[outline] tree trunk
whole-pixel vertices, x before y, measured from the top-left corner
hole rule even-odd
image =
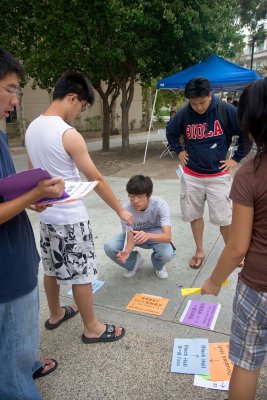
[[[102,137],[102,151],[108,152],[110,149],[110,116],[108,99],[107,98],[103,98],[103,118]]]
[[[111,113],[110,130],[110,134],[113,135],[118,135],[119,133],[118,126],[118,122],[117,105],[117,99],[113,102]]]
[[[23,98],[23,94],[21,88],[20,91],[18,98],[19,102],[18,114],[19,118],[18,117],[19,123],[19,131],[21,139],[21,145],[24,146],[25,140],[26,125],[25,121],[24,112],[24,107],[22,99]]]
[[[119,86],[117,84],[113,83],[108,83],[106,91],[102,90],[101,82],[97,82],[99,83],[94,84],[94,87],[97,91],[102,99],[103,103],[103,117],[102,136],[103,140],[102,141],[102,151],[109,151],[110,147],[110,141],[109,143],[110,133],[110,126],[111,114],[113,105],[117,98],[120,92]],[[111,100],[110,101],[110,96],[111,96]]]
[[[129,119],[127,105],[127,90],[126,85],[122,87],[121,86],[122,98],[121,104],[122,116],[122,123],[121,127],[122,131],[122,152],[125,153],[129,151],[129,132],[128,121]]]
[[[122,152],[126,154],[129,150],[129,110],[133,99],[134,91],[134,76],[133,76],[128,79],[126,78],[121,81],[119,85],[120,85],[122,97],[121,105],[122,115]]]

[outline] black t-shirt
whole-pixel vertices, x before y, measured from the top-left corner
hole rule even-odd
[[[35,241],[31,225],[26,212],[24,211],[5,223],[0,224],[0,303],[8,302],[31,292],[37,286],[38,267],[40,258],[36,248]],[[0,179],[6,177],[15,173],[14,165],[10,153],[8,149],[6,135],[0,131]],[[4,198],[0,196],[0,203],[5,202]]]

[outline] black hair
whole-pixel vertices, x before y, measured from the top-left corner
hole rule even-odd
[[[0,48],[0,80],[1,80],[5,79],[8,74],[14,73],[21,79],[25,76],[25,72],[21,64],[16,60],[14,58],[11,54],[4,50],[4,49]]]
[[[234,99],[232,103],[235,107],[238,107],[238,100]]]
[[[186,98],[191,99],[191,98],[204,97],[209,96],[212,90],[210,84],[209,80],[201,76],[192,79],[186,84],[184,92]]]
[[[255,161],[260,160],[262,154],[267,152],[267,78],[260,80],[252,83],[246,87],[240,97],[237,110],[237,115],[240,128],[242,131],[246,140],[249,141],[254,140],[258,148]]]
[[[62,99],[66,96],[71,93],[77,94],[79,101],[85,100],[91,105],[93,105],[95,99],[94,92],[92,85],[85,75],[78,71],[65,71],[59,78],[56,83],[53,94],[53,100]]]
[[[148,197],[152,195],[153,189],[153,184],[151,178],[147,176],[146,177],[142,175],[136,175],[131,177],[126,185],[126,189],[129,195],[131,194],[134,195],[146,194]]]

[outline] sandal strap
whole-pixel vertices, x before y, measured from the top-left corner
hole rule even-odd
[[[106,328],[105,332],[101,335],[101,338],[106,339],[114,338],[115,336],[115,325],[106,324]]]
[[[106,325],[106,329],[105,333],[115,333],[115,325],[107,324]]]
[[[75,311],[71,306],[64,306],[62,307],[65,311],[65,317],[70,315],[76,312]]]

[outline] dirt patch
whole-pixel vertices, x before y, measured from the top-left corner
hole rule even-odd
[[[111,149],[108,153],[104,153],[100,151],[92,152],[90,155],[97,167],[104,176],[108,176],[129,177],[136,174],[148,175],[152,178],[159,179],[173,179],[177,178],[175,171],[178,163],[175,154],[173,158],[169,155],[167,155],[162,158],[159,157],[163,150],[163,145],[159,142],[153,142],[149,144],[145,164],[143,163],[145,147],[145,143],[135,144],[130,145],[130,149],[129,154],[123,154],[120,148]]]
[[[162,158],[159,157],[164,148],[161,142],[149,142],[145,165],[143,162],[146,143],[132,144],[130,146],[130,151],[127,153],[123,153],[120,147],[116,148],[112,148],[109,152],[95,151],[91,152],[90,155],[95,164],[104,176],[108,176],[129,177],[136,174],[142,174],[151,176],[151,178],[162,179],[173,179],[177,177],[175,171],[177,163],[177,156],[172,157],[168,154]],[[25,152],[25,148],[21,146],[21,141],[20,137],[12,137],[8,140],[12,155],[17,155]]]
[[[105,175],[113,175],[118,172],[129,168],[136,164],[142,163],[143,162],[145,147],[145,143],[138,144],[130,144],[130,151],[126,154],[122,153],[121,148],[112,148],[109,152],[95,151],[90,153],[90,155],[96,165],[101,171]],[[147,160],[153,157],[161,154],[162,144],[157,142],[156,142],[150,144],[147,154]]]

